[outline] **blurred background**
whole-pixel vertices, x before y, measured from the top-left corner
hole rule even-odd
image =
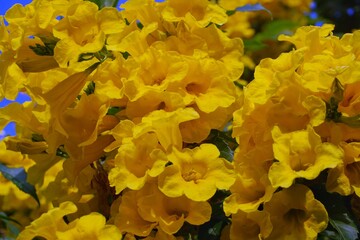
[[[309,11],[302,13],[306,16],[308,24],[317,25],[319,26],[325,23],[331,23],[335,24],[335,29],[334,34],[341,36],[343,33],[350,32],[356,29],[360,29],[360,0],[314,0],[312,3]],[[11,6],[18,3],[25,5],[31,2],[31,0],[0,0],[0,15],[4,15]],[[4,130],[0,130],[0,139],[1,139],[8,135],[15,135],[15,123],[9,123]],[[22,103],[30,100],[28,96],[24,94],[20,94],[15,101]],[[0,107],[5,106],[11,102],[5,99],[0,102]],[[252,73],[251,69],[245,78],[247,80],[252,78]],[[265,36],[270,39],[270,36],[267,36],[260,32],[257,37],[261,37]],[[120,0],[119,5],[126,1],[127,0]],[[259,59],[265,57],[259,55]],[[247,43],[251,43],[252,39]],[[253,39],[256,39],[256,36]]]

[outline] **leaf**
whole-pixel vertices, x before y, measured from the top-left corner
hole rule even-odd
[[[93,81],[91,81],[87,86],[85,90],[84,91],[86,94],[87,95],[93,94],[95,91],[95,82]]]
[[[236,8],[236,11],[244,12],[255,11],[266,11],[271,17],[272,19],[272,15],[271,11],[264,7],[262,4],[258,3],[256,4],[247,4],[243,6]]]
[[[355,224],[346,212],[341,214],[337,215],[329,219],[329,222],[333,228],[337,231],[338,235],[340,238],[338,239],[345,240],[354,239],[358,239],[358,232],[359,232]]]
[[[237,144],[235,140],[229,136],[228,136],[226,132],[222,132],[218,130],[217,130],[212,129],[208,139],[208,141],[216,146],[220,152],[220,157],[224,158],[229,161],[232,162],[234,157],[234,151],[230,146],[230,144],[235,145],[232,147],[236,148]]]
[[[4,212],[0,212],[0,224],[2,220],[8,230],[7,235],[8,233],[8,235],[6,239],[15,239],[17,235],[18,236],[20,232],[20,228],[21,224],[17,221],[7,216]],[[0,225],[1,227],[1,223]]]
[[[108,112],[107,110],[107,115],[115,115],[119,112],[125,108],[119,107],[109,107]]]
[[[27,175],[27,174],[24,169],[25,168],[10,168],[0,163],[0,171],[5,178],[12,182],[22,191],[30,195],[35,199],[38,204],[39,205],[41,204],[40,203],[34,186],[30,184],[26,181]]]
[[[300,24],[291,20],[276,20],[268,23],[264,26],[261,32],[257,33],[254,37],[250,39],[244,40],[244,45],[245,50],[250,51],[257,51],[262,49],[266,47],[267,46],[264,42],[269,40],[273,41],[277,39],[280,34],[288,34],[292,33],[294,29],[296,29],[299,25]]]
[[[322,232],[318,235],[317,239],[320,240],[339,240],[339,237],[335,231],[330,230],[326,230]]]
[[[220,152],[220,157],[224,158],[229,161],[233,161],[234,155],[233,151],[232,150],[228,145],[224,139],[218,138],[214,140],[213,145],[214,143],[219,150]]]
[[[0,212],[0,220],[5,221],[3,222],[8,222],[10,221],[15,223],[21,226],[21,224],[17,221],[16,220],[9,217],[3,212]]]

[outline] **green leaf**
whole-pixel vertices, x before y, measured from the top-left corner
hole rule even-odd
[[[258,51],[265,48],[267,45],[262,42],[263,39],[254,37],[255,38],[249,39],[245,39],[243,40],[244,44],[244,48],[249,51]]]
[[[319,234],[319,239],[336,240],[343,240],[358,239],[359,229],[359,223],[356,218],[353,214],[351,210],[350,203],[350,198],[336,193],[328,193],[324,186],[316,186],[311,188],[312,189],[317,199],[321,201],[324,205],[328,213],[329,218],[329,222],[328,227],[325,231]]]
[[[317,239],[320,240],[339,240],[339,236],[338,235],[335,231],[331,230],[326,230],[322,232],[318,235]]]
[[[29,46],[29,47],[36,55],[43,56],[53,56],[54,54],[54,49],[59,39],[53,36],[49,36],[43,35],[38,35],[36,36],[40,38],[44,45],[43,45],[36,43],[35,46]]]
[[[215,144],[219,150],[220,152],[220,157],[224,158],[231,162],[232,160],[233,162],[234,154],[232,150],[224,139],[218,138],[214,140],[213,144]]]
[[[244,40],[244,44],[245,50],[250,51],[257,51],[262,49],[268,46],[264,43],[269,40],[275,41],[281,33],[282,34],[291,34],[295,28],[296,29],[299,25],[300,24],[291,20],[274,20],[264,25],[263,29],[252,38],[247,40]]]
[[[256,4],[247,4],[243,6],[236,8],[236,11],[244,12],[257,11],[266,11],[271,17],[272,19],[272,15],[271,11],[264,7],[262,4],[258,3]]]
[[[213,144],[217,147],[220,152],[220,157],[224,158],[229,161],[233,161],[234,155],[234,150],[237,146],[236,140],[227,135],[228,133],[212,129],[207,141]]]
[[[25,168],[10,168],[1,163],[0,164],[0,171],[5,178],[12,182],[22,191],[30,195],[35,199],[39,206],[41,204],[40,203],[34,186],[30,184],[26,181],[27,175],[27,174],[24,169]]]
[[[95,82],[91,81],[87,86],[85,90],[83,91],[87,94],[85,95],[90,95],[94,93],[95,89]]]
[[[347,213],[344,213],[333,216],[328,220],[331,225],[336,231],[339,237],[338,239],[345,240],[354,239],[358,239],[358,230],[355,224],[352,219],[351,219]]]
[[[16,220],[9,217],[3,212],[0,212],[0,220],[4,221],[5,222],[13,222],[21,226],[21,224],[17,221]]]
[[[0,231],[1,229],[1,221],[5,224],[3,224],[8,230],[6,238],[7,239],[16,239],[20,232],[20,228],[21,224],[17,221],[7,216],[4,212],[0,212]]]
[[[119,107],[109,107],[108,112],[107,110],[107,115],[115,115],[119,112],[125,108]]]

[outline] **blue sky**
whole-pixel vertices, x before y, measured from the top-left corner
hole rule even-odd
[[[0,15],[4,15],[7,9],[8,9],[13,5],[16,3],[20,3],[24,5],[25,5],[31,2],[31,0],[19,0],[21,1],[17,0],[0,0]]]

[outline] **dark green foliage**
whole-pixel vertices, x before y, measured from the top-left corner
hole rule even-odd
[[[35,187],[26,181],[27,177],[27,173],[25,172],[24,168],[10,168],[5,165],[1,163],[0,164],[0,173],[7,179],[12,182],[22,191],[28,194],[34,198],[39,205],[41,205],[40,204],[36,191]]]

